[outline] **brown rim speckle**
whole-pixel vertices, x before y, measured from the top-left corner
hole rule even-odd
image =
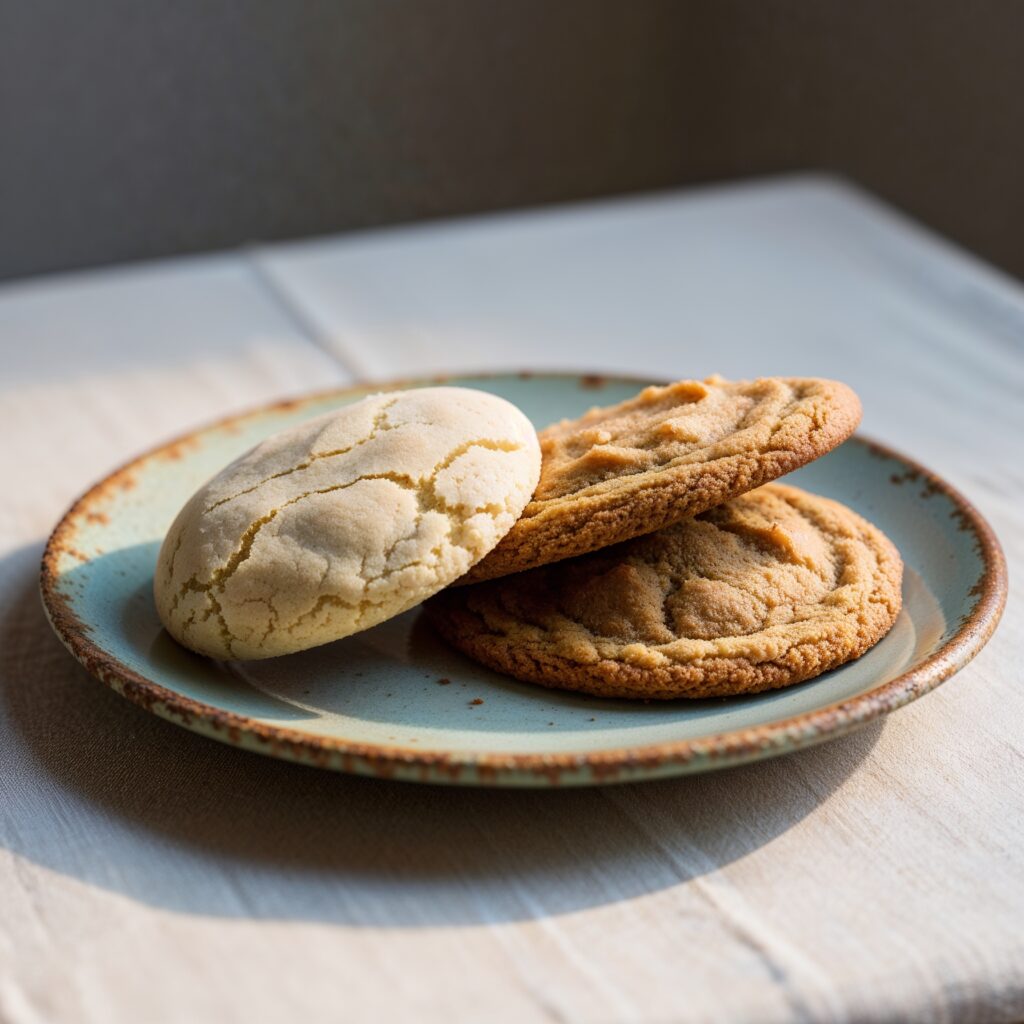
[[[184,452],[203,434],[216,430],[233,434],[246,419],[299,409],[335,397],[352,397],[405,387],[434,385],[455,379],[489,381],[498,374],[453,375],[370,383],[277,402],[215,422],[147,452],[109,475],[75,502],[51,533],[42,559],[40,589],[48,617],[60,639],[89,673],[129,700],[162,717],[209,736],[286,759],[354,773],[432,781],[502,784],[522,775],[554,785],[567,781],[622,782],[659,769],[685,770],[688,765],[726,766],[752,760],[768,752],[794,750],[853,730],[929,692],[973,658],[994,632],[1006,601],[1007,569],[1001,547],[985,519],[957,490],[918,463],[878,443],[859,437],[852,439],[878,458],[899,461],[911,470],[904,478],[923,481],[926,495],[944,494],[953,504],[958,528],[971,533],[984,570],[969,592],[977,601],[944,646],[911,670],[855,698],[766,725],[696,739],[583,753],[547,754],[476,754],[361,743],[312,735],[293,729],[278,727],[195,701],[148,679],[110,655],[91,639],[89,627],[76,616],[59,585],[58,560],[63,553],[88,560],[74,545],[78,522],[106,514],[97,507],[111,494],[134,487],[138,469],[152,458],[167,458],[167,451]],[[569,373],[542,373],[535,376],[567,378],[585,387],[590,380],[648,385],[650,379]]]

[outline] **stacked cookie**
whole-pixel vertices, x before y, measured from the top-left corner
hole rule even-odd
[[[466,388],[431,388],[377,395],[277,435],[220,472],[185,505],[165,538],[153,584],[158,610],[171,635],[193,650],[218,658],[261,658],[297,651],[364,630],[427,599],[429,619],[451,644],[488,666],[543,685],[623,697],[694,697],[758,691],[807,679],[863,653],[887,632],[899,611],[902,566],[894,547],[875,527],[837,503],[770,481],[836,447],[860,421],[860,402],[846,386],[825,380],[768,378],[746,383],[709,379],[646,389],[629,401],[547,427],[538,437],[522,413],[504,400]]]
[[[539,487],[507,537],[459,582],[490,581],[446,591],[428,604],[431,621],[451,644],[491,668],[543,685],[615,697],[665,698],[722,696],[780,687],[813,677],[864,653],[890,630],[900,609],[902,566],[897,550],[877,528],[837,502],[770,481],[830,451],[852,433],[860,419],[860,401],[846,385],[818,379],[765,379],[735,384],[714,378],[645,389],[632,400],[548,427],[540,434],[543,458]]]

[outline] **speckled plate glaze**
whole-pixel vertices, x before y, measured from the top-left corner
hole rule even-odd
[[[383,389],[438,383],[424,380],[338,391],[280,404],[210,426],[137,459],[95,486],[68,511],[51,536],[42,565],[42,595],[53,628],[75,657],[99,680],[161,717],[240,748],[331,769],[426,782],[519,786],[620,782],[703,771],[777,755],[841,735],[930,691],[971,659],[991,636],[1007,594],[1005,562],[994,534],[978,513],[949,485],[904,457],[858,437],[786,479],[810,490],[838,499],[877,523],[896,543],[905,559],[904,608],[891,634],[862,658],[805,684],[750,697],[648,704],[556,693],[489,672],[443,646],[415,610],[362,634],[303,654],[254,663],[214,663],[182,649],[161,628],[151,598],[151,580],[161,538],[181,505],[204,479],[271,432]],[[520,406],[538,426],[628,397],[649,381],[574,375],[523,374],[447,378],[445,382],[495,392]]]

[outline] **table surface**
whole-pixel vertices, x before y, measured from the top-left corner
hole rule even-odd
[[[74,1022],[335,1020],[500,1021],[983,1021],[1024,1019],[1024,690],[1019,657],[1024,621],[1018,584],[1024,565],[1024,289],[851,187],[828,177],[797,177],[426,225],[0,286],[0,478],[6,480],[0,532],[0,1020]],[[128,456],[193,425],[270,399],[350,381],[457,369],[572,367],[660,376],[822,375],[847,380],[864,399],[864,431],[939,470],[975,502],[996,528],[1010,561],[1011,597],[999,633],[972,664],[933,694],[859,733],[783,759],[699,777],[582,791],[523,792],[439,789],[338,776],[238,752],[151,717],[90,680],[49,633],[35,588],[44,536],[77,493]]]

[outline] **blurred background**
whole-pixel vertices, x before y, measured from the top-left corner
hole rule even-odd
[[[0,11],[0,278],[470,213],[787,171],[818,169],[845,175],[1017,276],[1024,276],[1024,4],[1015,0],[903,1],[587,0],[422,0],[390,3],[377,0],[184,0],[171,4],[141,4],[132,0],[12,0]]]

